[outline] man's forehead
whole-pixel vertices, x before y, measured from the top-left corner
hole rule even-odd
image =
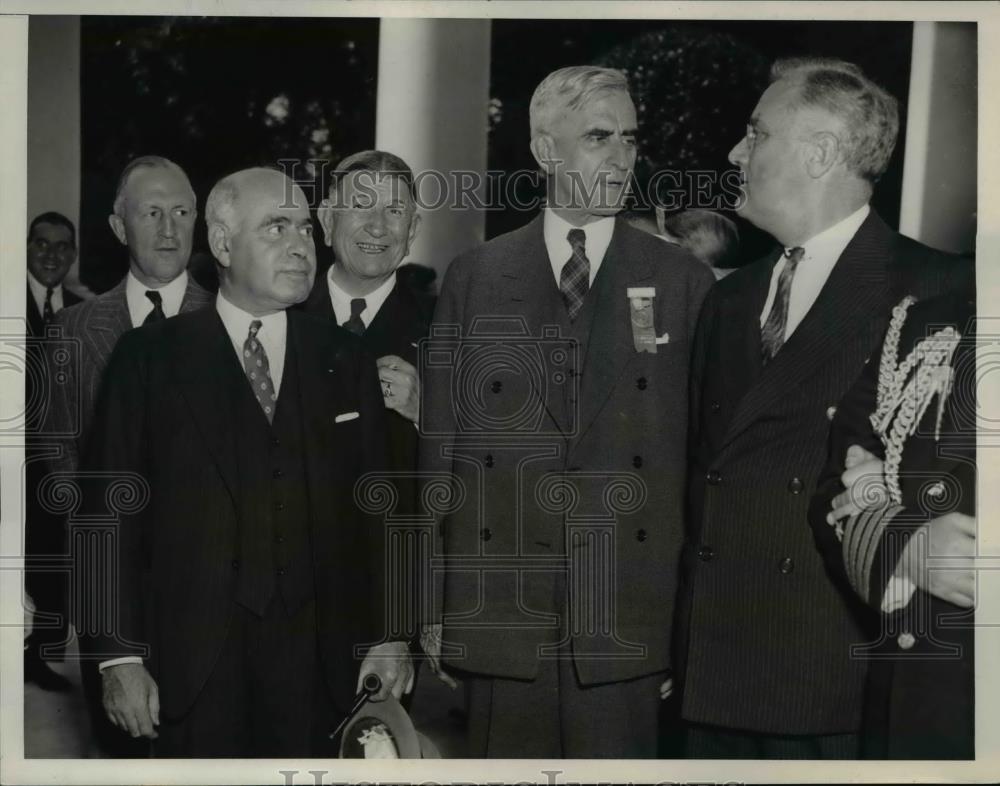
[[[402,173],[388,171],[356,170],[347,173],[342,179],[344,189],[349,192],[360,191],[376,191],[380,196],[396,199],[408,198],[410,194],[409,185]]]
[[[309,217],[308,202],[303,191],[286,177],[279,175],[275,177],[263,177],[255,178],[243,184],[239,189],[234,208],[238,214],[259,216],[263,215],[275,218],[286,218],[293,221]]]
[[[636,121],[636,111],[630,96],[624,90],[602,90],[591,97],[584,103],[574,109],[566,107],[562,115],[563,119],[585,122],[593,122],[598,121],[630,128],[634,128]]]
[[[50,236],[57,236],[61,235],[68,239],[72,236],[71,230],[64,225],[47,222],[39,222],[32,228],[32,235],[44,234]]]

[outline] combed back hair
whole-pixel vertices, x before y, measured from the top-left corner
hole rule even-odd
[[[873,183],[885,172],[894,149],[899,129],[898,102],[893,96],[869,79],[858,66],[844,61],[822,58],[793,58],[776,61],[772,66],[770,77],[772,83],[782,79],[793,80],[798,83],[799,97],[792,105],[820,107],[841,121],[846,138],[842,138],[845,164],[857,176]]]
[[[740,243],[738,230],[736,224],[726,217],[713,211],[698,209],[692,209],[673,214],[664,220],[664,230],[682,246],[690,250],[695,249],[708,256],[704,261],[713,267],[726,268],[734,267],[738,264]]]
[[[37,225],[43,223],[62,226],[66,228],[70,231],[72,245],[76,248],[76,233],[74,225],[71,220],[62,214],[54,211],[49,211],[39,215],[33,219],[29,226],[28,235],[28,242],[32,239]]]
[[[594,66],[570,66],[551,72],[536,88],[532,97],[529,110],[531,136],[548,131],[552,118],[558,111],[566,109],[575,110],[588,103],[596,94],[606,91],[619,90],[629,94],[628,80],[620,70]]]
[[[146,168],[174,168],[187,178],[186,173],[175,163],[164,157],[153,155],[146,155],[131,160],[126,166],[120,176],[116,188],[113,209],[114,214],[123,217],[125,194],[129,179],[136,170]]]
[[[398,177],[406,185],[412,199],[416,201],[416,192],[414,178],[411,168],[399,157],[389,152],[377,150],[366,150],[349,155],[337,164],[331,176],[328,194],[332,197],[339,187],[342,179],[352,172],[370,172],[386,176]]]
[[[287,178],[282,170],[273,166],[261,166],[237,171],[225,176],[214,185],[206,200],[205,211],[206,224],[209,228],[217,223],[231,231],[236,228],[235,211],[234,206],[239,197],[239,182],[243,176],[253,172],[273,172]]]

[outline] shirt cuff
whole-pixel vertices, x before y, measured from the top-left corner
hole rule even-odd
[[[888,614],[893,613],[907,606],[916,590],[915,584],[908,578],[893,574],[888,583],[881,604],[881,612]]]
[[[126,664],[142,664],[142,658],[137,656],[127,656],[100,662],[98,666],[99,671],[102,672],[107,668],[114,666]]]

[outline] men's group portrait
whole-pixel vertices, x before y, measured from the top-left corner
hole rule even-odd
[[[907,120],[903,101],[860,65],[838,56],[772,57],[734,135],[713,153],[731,177],[732,204],[645,204],[656,126],[640,71],[594,62],[566,62],[538,74],[511,118],[540,194],[532,207],[485,220],[487,240],[441,239],[455,212],[487,209],[427,203],[425,162],[404,146],[368,145],[332,157],[316,170],[248,154],[241,166],[212,171],[166,143],[135,150],[109,178],[100,231],[122,265],[94,293],[80,284],[82,229],[54,209],[27,216],[26,350],[40,373],[25,375],[25,401],[39,404],[25,434],[25,604],[34,623],[24,639],[24,683],[38,702],[75,696],[90,756],[113,759],[402,757],[806,760],[975,759],[976,302],[974,252],[921,241],[902,232],[890,189]],[[298,106],[288,101],[266,107],[274,127]],[[948,570],[927,568],[941,554],[953,558]]]

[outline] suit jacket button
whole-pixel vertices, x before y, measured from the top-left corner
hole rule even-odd
[[[635,468],[641,468],[643,464],[643,460],[641,456],[637,455],[633,457],[632,463]]]
[[[240,565],[239,561],[234,559],[231,563],[231,566],[234,571],[238,571],[240,566]]]
[[[718,485],[721,483],[722,479],[721,473],[716,470],[709,470],[706,476],[707,482],[711,485]]]
[[[647,534],[645,529],[640,528],[636,532],[635,537],[638,542],[645,542],[647,538]]]
[[[279,447],[281,443],[280,444],[280,439],[277,437],[272,437],[271,440],[271,445],[274,447]]]
[[[717,413],[721,411],[721,403],[718,401],[712,401],[710,405],[710,409],[712,413]]]
[[[492,454],[487,454],[484,459],[485,466],[488,468],[492,468],[494,465],[494,459]]]
[[[826,412],[826,416],[829,421],[833,420],[836,414],[837,410],[836,406],[831,405],[831,406],[827,408]]]
[[[711,561],[714,556],[714,550],[709,546],[702,546],[698,552],[698,556],[701,561],[706,562]]]
[[[803,490],[804,486],[803,482],[797,477],[793,477],[790,481],[788,485],[788,491],[793,494],[796,495],[800,494]]]
[[[284,576],[286,572],[285,568],[278,568],[276,572],[279,577]]]
[[[502,390],[502,383],[499,381],[493,381],[491,385],[491,389],[493,393],[500,393]]]
[[[645,377],[641,377],[636,380],[636,385],[639,390],[645,390],[647,386],[647,381]]]
[[[903,632],[898,636],[897,642],[899,647],[904,650],[910,650],[915,644],[915,638],[910,632]]]
[[[778,564],[778,568],[781,573],[786,575],[791,573],[794,568],[794,563],[792,559],[788,557],[785,557],[780,560]]]
[[[277,469],[274,469],[272,474],[275,479],[280,479],[283,475],[283,473],[281,469],[275,468]]]
[[[483,528],[481,531],[481,537],[483,541],[487,541],[491,540],[492,536],[492,532],[490,528]]]

